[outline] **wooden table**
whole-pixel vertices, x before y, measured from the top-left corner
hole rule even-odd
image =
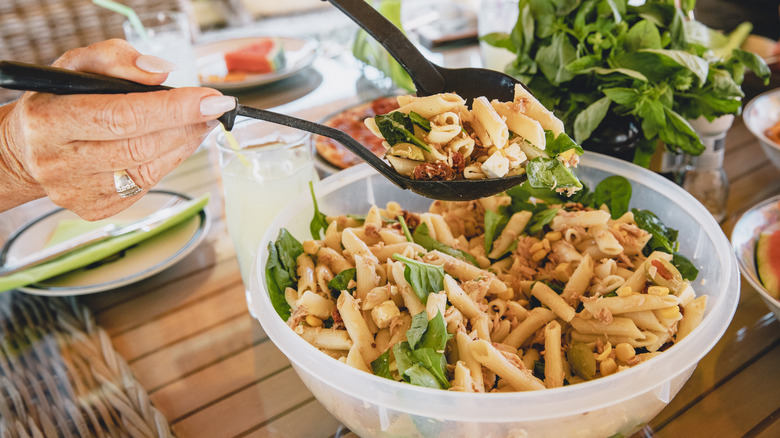
[[[150,402],[166,417],[175,435],[185,437],[326,437],[338,436],[339,424],[304,387],[285,358],[269,340],[247,310],[244,290],[232,244],[223,222],[221,195],[215,164],[206,151],[200,151],[164,180],[161,187],[194,195],[209,192],[213,196],[208,208],[213,219],[207,240],[192,254],[171,268],[144,281],[109,292],[79,297],[75,302],[92,313],[98,326],[108,334],[114,350],[126,361],[133,376],[147,392]],[[722,339],[702,361],[677,397],[647,426],[634,436],[639,437],[780,437],[780,325],[749,284],[743,281],[738,310]],[[780,172],[771,165],[739,117],[727,137],[726,169],[731,185],[728,213],[723,229],[728,237],[739,213],[761,200],[780,192]],[[291,113],[304,111],[313,120],[356,98],[351,83],[343,89],[343,100],[327,103],[321,87],[344,87],[345,80],[330,83],[330,75],[307,97],[280,108]],[[339,67],[332,60],[321,61],[318,67],[336,73]],[[254,96],[244,98],[244,103],[263,105],[262,97]]]

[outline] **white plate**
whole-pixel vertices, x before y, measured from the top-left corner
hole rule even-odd
[[[243,80],[235,81],[216,81],[212,82],[207,80],[210,75],[223,76],[228,73],[223,54],[233,51],[267,37],[246,37],[219,41],[198,46],[195,49],[197,58],[198,72],[201,78],[201,85],[222,90],[237,90],[269,84],[295,75],[310,65],[315,58],[318,50],[318,43],[312,39],[281,37],[276,37],[284,49],[285,67],[274,72],[262,74],[254,74],[248,73]]]
[[[124,286],[149,277],[173,265],[194,250],[207,234],[208,217],[205,208],[198,215],[124,251],[124,256],[91,269],[83,268],[19,289],[32,294],[41,295],[76,295],[100,292]],[[0,263],[32,254],[45,246],[60,220],[78,219],[77,215],[65,209],[56,209],[27,223],[8,240],[0,252]],[[189,200],[188,196],[172,192],[162,191],[150,191],[147,195],[127,209],[111,218],[110,222],[128,222],[145,217],[167,205],[177,198]]]

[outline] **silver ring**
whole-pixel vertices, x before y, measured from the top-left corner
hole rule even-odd
[[[116,190],[118,194],[121,198],[125,198],[133,196],[138,194],[144,191],[136,184],[125,170],[114,171],[114,181]]]

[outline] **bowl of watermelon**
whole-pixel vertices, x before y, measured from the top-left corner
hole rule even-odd
[[[731,242],[736,254],[742,275],[760,295],[774,314],[776,318],[780,320],[780,194],[759,203],[743,214],[737,222],[732,232]]]

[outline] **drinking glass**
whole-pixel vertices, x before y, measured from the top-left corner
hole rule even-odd
[[[511,33],[519,15],[518,0],[482,0],[481,4],[478,10],[478,35],[481,37],[490,33],[497,32]],[[483,41],[480,41],[480,52],[484,68],[490,69],[503,72],[506,66],[513,61],[514,61],[517,55],[506,49],[496,47],[489,45]]]
[[[308,183],[318,179],[314,165],[308,133],[292,128],[261,121],[247,119],[238,121],[231,132],[240,148],[235,150],[224,132],[219,133],[216,138],[225,204],[225,214],[229,233],[234,244],[244,285],[248,287],[252,262],[258,250],[258,246],[266,229],[282,208],[299,194],[308,190]]]
[[[168,11],[149,14],[143,14],[138,17],[145,28],[146,36],[142,35],[127,19],[123,24],[126,40],[137,50],[143,54],[158,56],[175,64],[178,68],[170,73],[164,85],[175,87],[196,86],[200,85],[194,48],[192,42],[191,25],[187,13]]]

